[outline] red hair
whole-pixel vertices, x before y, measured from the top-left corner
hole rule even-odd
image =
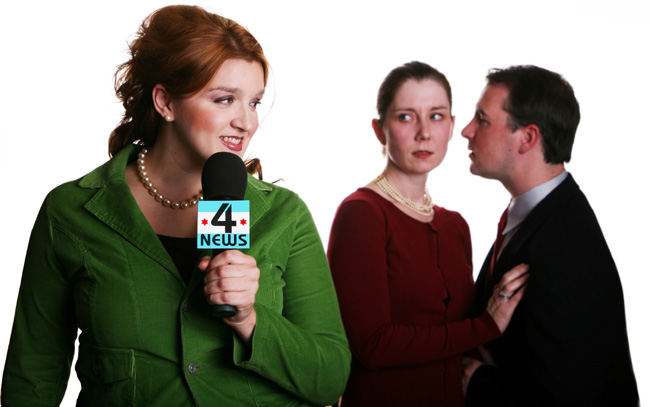
[[[136,142],[148,146],[154,144],[162,119],[155,111],[152,98],[153,87],[160,83],[172,97],[189,96],[203,88],[226,60],[233,58],[259,62],[263,69],[265,86],[268,76],[269,67],[261,46],[249,31],[234,21],[206,11],[200,7],[179,5],[161,8],[149,15],[143,22],[135,38],[129,45],[131,58],[119,66],[115,75],[115,90],[125,109],[124,116],[109,138],[109,156],[113,156],[126,146]]]

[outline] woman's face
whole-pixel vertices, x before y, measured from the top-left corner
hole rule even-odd
[[[419,81],[409,79],[400,86],[396,93],[392,102],[387,110],[383,125],[376,120],[372,122],[377,138],[385,145],[388,160],[388,164],[407,174],[424,174],[435,168],[442,162],[447,150],[448,143],[452,136],[455,118],[451,116],[450,105],[446,91],[440,84],[430,78]]]
[[[264,74],[260,62],[250,62],[240,59],[229,59],[224,62],[220,68],[205,87],[190,97],[172,100],[173,128],[177,137],[192,153],[196,153],[205,160],[215,152],[230,152],[236,154],[242,158],[251,139],[258,127],[257,105],[261,102],[264,92]]]

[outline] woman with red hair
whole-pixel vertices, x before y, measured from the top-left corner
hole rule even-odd
[[[3,406],[58,406],[65,392],[78,328],[81,332],[76,369],[81,385],[77,406],[309,406],[335,403],[342,392],[349,372],[350,356],[325,255],[308,208],[294,193],[248,175],[245,199],[251,202],[250,228],[256,240],[246,252],[227,250],[212,258],[196,248],[197,201],[201,199],[201,173],[207,158],[220,151],[242,157],[258,126],[257,108],[263,97],[269,70],[261,46],[247,30],[233,21],[192,6],[167,6],[146,18],[130,48],[132,58],[117,69],[115,90],[125,109],[124,118],[109,138],[109,161],[80,179],[58,186],[47,196],[35,224],[28,249],[2,385]],[[217,319],[211,313],[211,305],[229,304],[236,308],[236,315]]]

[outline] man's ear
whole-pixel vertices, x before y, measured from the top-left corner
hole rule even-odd
[[[372,126],[376,136],[380,143],[385,146],[386,144],[386,138],[384,133],[382,124],[380,123],[378,119],[373,119],[372,122]]]
[[[519,140],[519,146],[518,151],[520,154],[524,154],[530,151],[537,146],[542,147],[541,133],[538,126],[534,124],[530,124],[521,128],[517,131],[521,133]]]
[[[172,107],[172,102],[171,98],[163,85],[157,83],[152,90],[152,98],[154,106],[156,110],[166,121],[170,122],[174,120],[174,115]]]

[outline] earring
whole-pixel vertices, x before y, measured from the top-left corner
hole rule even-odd
[[[164,118],[167,122],[171,122],[172,121],[172,117],[170,115],[166,115]]]

